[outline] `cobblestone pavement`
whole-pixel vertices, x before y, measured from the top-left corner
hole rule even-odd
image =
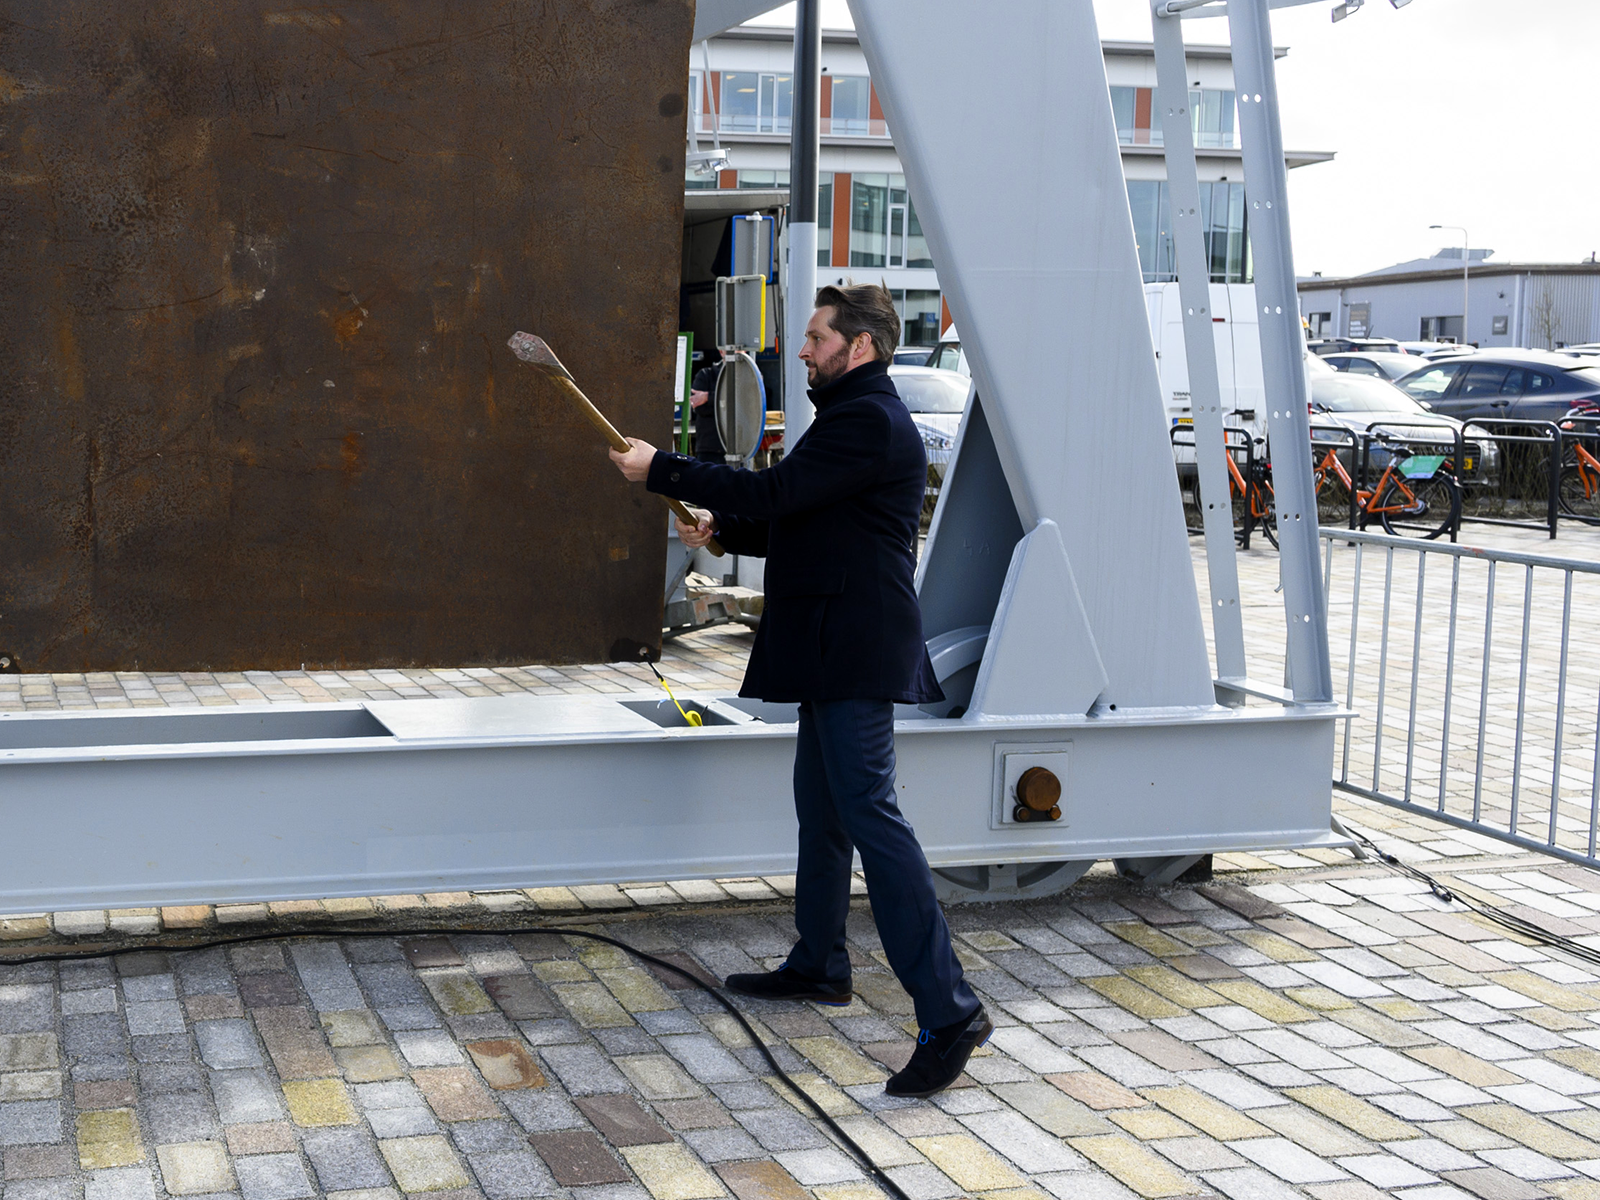
[[[785,877],[244,905],[0,917],[0,955],[117,944],[124,953],[72,963],[0,966],[0,1198],[242,1197],[557,1196],[585,1200],[856,1200],[880,1193],[773,1077],[737,1028],[705,995],[561,929],[589,928],[717,974],[776,966],[791,941]],[[1600,1196],[1600,969],[1436,900],[1421,883],[1334,850],[1217,856],[1214,883],[1155,891],[1127,885],[1102,867],[1054,899],[949,909],[961,955],[999,1028],[959,1086],[929,1102],[885,1099],[880,1083],[910,1050],[910,1003],[884,965],[864,899],[850,921],[858,997],[847,1009],[741,1002],[787,1069],[918,1199],[1228,1195],[1230,1200]],[[647,690],[659,685],[628,667],[555,670],[15,677],[9,707],[286,702],[542,690]],[[1339,815],[1454,887],[1600,949],[1600,876],[1394,809],[1339,798]],[[749,634],[716,630],[677,642],[666,661],[675,683],[714,690],[737,681]],[[1275,561],[1253,554],[1242,560],[1247,603],[1270,603]],[[292,936],[200,951],[139,945],[235,933]],[[313,937],[334,926],[365,936]]]

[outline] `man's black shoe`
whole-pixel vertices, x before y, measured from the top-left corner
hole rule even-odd
[[[736,974],[726,977],[725,986],[735,993],[762,999],[809,1001],[832,1006],[846,1006],[852,1002],[852,993],[848,984],[841,987],[811,980],[785,965],[773,972]]]
[[[961,1075],[973,1051],[988,1040],[995,1028],[981,1005],[971,1017],[939,1030],[921,1030],[915,1051],[905,1068],[889,1079],[885,1085],[885,1094],[902,1097],[927,1097],[949,1087]]]

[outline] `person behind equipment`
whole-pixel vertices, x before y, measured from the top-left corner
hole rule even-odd
[[[691,403],[694,415],[695,457],[700,460],[721,463],[725,463],[725,452],[716,423],[714,402],[716,387],[723,363],[721,352],[714,349],[707,352],[709,362],[694,374],[691,384]]]
[[[851,967],[845,940],[853,853],[859,851],[875,922],[890,965],[914,1003],[922,1033],[906,1067],[884,1085],[891,1096],[929,1096],[957,1081],[972,1051],[987,1040],[994,1026],[965,979],[933,888],[931,871],[895,794],[894,707],[943,699],[927,653],[914,583],[916,540],[927,470],[922,441],[887,372],[901,327],[888,291],[877,285],[821,288],[799,357],[806,363],[816,419],[787,456],[767,470],[747,471],[660,451],[639,440],[610,455],[625,477],[663,495],[707,506],[694,525],[676,526],[685,547],[703,546],[714,534],[730,554],[766,556],[765,605],[740,695],[799,706],[793,793],[800,827],[795,899],[796,944],[777,971],[729,976],[726,986],[744,995],[842,1005],[851,1001]]]

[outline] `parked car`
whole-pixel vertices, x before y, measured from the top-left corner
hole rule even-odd
[[[1438,454],[1453,459],[1456,451],[1455,440],[1463,422],[1434,412],[1388,381],[1366,375],[1338,372],[1311,375],[1312,437],[1315,460],[1320,461],[1326,453],[1324,446],[1346,445],[1337,453],[1352,474],[1363,438],[1369,431],[1406,445],[1410,454]],[[1463,483],[1483,482],[1497,471],[1499,455],[1494,441],[1469,441],[1465,445],[1464,463],[1454,475]],[[1391,454],[1375,442],[1368,456],[1369,467],[1380,472]]]
[[[1574,406],[1600,400],[1600,366],[1583,356],[1548,352],[1522,351],[1480,351],[1470,355],[1432,360],[1396,382],[1414,400],[1427,404],[1436,413],[1463,421],[1487,419],[1557,421]]]
[[[1401,350],[1406,354],[1431,358],[1442,355],[1473,353],[1474,347],[1453,342],[1435,341],[1409,341],[1400,343]]]
[[[970,376],[971,372],[955,325],[951,324],[945,331],[940,340],[927,360],[925,365],[931,368],[956,371],[965,376]]]
[[[1418,363],[1414,355],[1403,353],[1363,352],[1327,355],[1321,359],[1337,371],[1368,375],[1392,381],[1411,373],[1417,369]]]
[[[1321,356],[1355,351],[1362,352],[1395,353],[1400,352],[1400,343],[1390,338],[1329,337],[1312,340],[1307,344],[1312,353]]]
[[[892,364],[889,369],[890,379],[921,432],[930,463],[947,461],[972,389],[970,378],[955,371],[933,367]]]
[[[935,348],[926,346],[915,346],[908,345],[898,347],[894,352],[892,362],[898,365],[926,366]]]

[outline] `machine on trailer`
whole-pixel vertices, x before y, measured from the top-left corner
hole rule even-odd
[[[1016,0],[1004,16],[955,0],[853,0],[852,12],[977,384],[917,574],[930,654],[948,700],[897,714],[900,799],[949,895],[1034,895],[1068,884],[1099,859],[1153,882],[1169,881],[1208,852],[1329,844],[1335,723],[1310,478],[1309,440],[1266,0],[1228,0],[1250,196],[1269,424],[1275,455],[1289,686],[1252,683],[1245,672],[1231,534],[1207,514],[1218,672],[1213,676],[1168,442],[1092,0]],[[788,795],[796,710],[717,694],[691,697],[701,729],[652,698],[571,695],[338,704],[303,710],[30,714],[0,717],[0,808],[7,830],[0,904],[36,909],[373,894],[781,872],[793,869],[794,819]],[[1209,329],[1198,223],[1178,11],[1198,4],[1165,0],[1155,18],[1185,304],[1200,307],[1187,334],[1204,489],[1221,463],[1220,417],[1205,411]],[[702,21],[738,21],[766,5],[705,1]],[[948,148],[981,147],[986,164],[1007,164],[1006,187]],[[1039,117],[1020,124],[997,112],[993,79],[1007,78],[1006,104]],[[504,336],[535,318],[509,312]]]

